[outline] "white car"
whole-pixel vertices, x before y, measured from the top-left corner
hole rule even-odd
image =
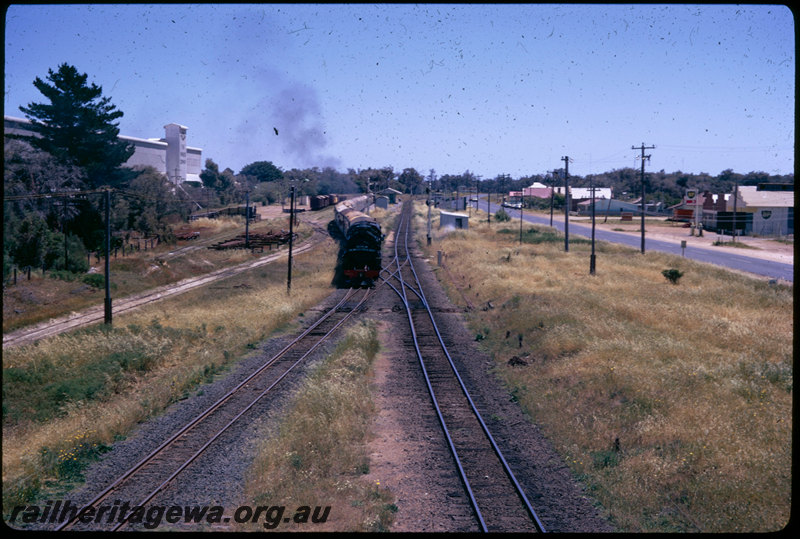
[[[522,204],[518,202],[514,203],[508,202],[504,202],[502,205],[505,207],[516,209],[520,209],[522,208]]]

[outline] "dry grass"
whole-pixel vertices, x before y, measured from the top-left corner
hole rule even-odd
[[[313,531],[355,532],[360,531],[387,531],[395,510],[389,490],[362,478],[369,472],[369,457],[366,447],[375,410],[370,394],[370,377],[372,361],[379,347],[375,325],[362,324],[350,330],[347,337],[330,357],[316,369],[296,398],[281,425],[279,434],[265,441],[253,467],[247,486],[248,497],[257,505],[331,507],[327,523],[313,525]],[[284,529],[309,530],[305,525],[286,524]]]
[[[539,425],[620,529],[628,531],[766,532],[782,529],[788,522],[791,503],[793,356],[793,288],[753,279],[679,257],[657,253],[642,255],[631,249],[599,244],[596,276],[588,276],[589,246],[579,243],[565,253],[561,241],[519,244],[518,226],[472,221],[470,230],[444,234],[436,230],[430,256],[443,249],[448,272],[437,272],[456,304],[468,300],[477,307],[466,318],[485,350],[494,357],[497,371],[515,397]],[[673,267],[685,273],[677,286],[669,283],[660,271]],[[512,367],[506,363],[514,355],[526,360],[528,366]],[[543,234],[546,227],[528,227],[527,238]],[[417,209],[418,230],[424,230],[422,209]]]
[[[204,247],[244,232],[244,219],[234,217],[218,219],[199,219],[191,224],[191,230],[201,230],[201,238],[176,245],[159,245],[154,249],[144,250],[112,258],[110,262],[112,299],[137,293],[156,287],[176,282],[184,278],[241,263],[268,255],[269,251],[254,253],[243,249],[227,250],[212,250]],[[18,276],[17,284],[4,287],[3,296],[3,331],[7,332],[51,318],[60,316],[103,302],[104,288],[94,288],[77,281],[67,282],[46,277],[34,271],[29,282],[26,276]],[[287,224],[281,219],[251,223],[250,232],[279,230]],[[183,256],[167,256],[170,252],[183,247],[194,247],[203,246]],[[311,234],[311,228],[301,221],[297,231],[301,240]],[[104,260],[91,257],[92,265],[102,273]]]
[[[79,466],[67,462],[78,454],[88,461],[117,438],[126,436],[130,429],[224,369],[265,337],[286,328],[293,318],[329,295],[337,248],[330,242],[295,257],[291,297],[286,295],[286,262],[264,266],[227,280],[171,298],[129,314],[116,317],[113,329],[98,328],[50,338],[34,345],[4,350],[3,447],[3,509],[44,495],[55,482],[80,479]],[[12,387],[9,374],[13,374],[15,386],[29,388],[7,399]],[[97,384],[89,388],[85,381],[96,374]]]

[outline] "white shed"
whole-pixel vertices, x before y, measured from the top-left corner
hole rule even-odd
[[[451,213],[442,211],[440,214],[440,221],[439,228],[468,229],[469,218],[468,215],[457,213]]]

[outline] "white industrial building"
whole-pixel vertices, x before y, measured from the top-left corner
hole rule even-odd
[[[179,184],[187,181],[194,182],[200,182],[200,173],[202,169],[202,149],[187,146],[186,141],[188,127],[172,123],[164,126],[165,134],[163,138],[155,138],[145,139],[120,135],[118,138],[134,145],[135,152],[123,166],[129,167],[142,166],[151,166],[168,177],[172,183]],[[28,119],[4,116],[4,134],[36,135],[31,129],[31,123]]]

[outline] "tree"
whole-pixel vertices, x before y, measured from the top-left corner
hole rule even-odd
[[[275,181],[282,179],[284,175],[280,168],[276,167],[271,161],[258,161],[245,166],[239,173],[241,175],[255,176],[259,182]]]
[[[48,70],[47,82],[37,77],[33,84],[51,103],[31,103],[26,107],[18,107],[32,123],[31,129],[40,136],[20,136],[33,146],[48,153],[63,163],[77,165],[85,170],[90,188],[107,183],[114,183],[118,169],[134,154],[134,146],[118,138],[119,133],[118,124],[113,122],[124,115],[110,101],[110,97],[102,97],[102,87],[92,84],[87,86],[87,75],[79,73],[76,68],[65,63],[59,66],[58,71]]]
[[[135,193],[135,197],[130,201],[129,228],[135,229],[147,235],[157,234],[162,235],[168,234],[170,230],[167,217],[171,214],[181,214],[181,205],[173,191],[173,186],[166,176],[151,167],[145,167],[131,183],[130,192]]]
[[[422,192],[423,177],[413,168],[405,168],[399,176],[398,180],[405,188],[406,192],[409,192],[413,194],[418,194]]]
[[[224,179],[221,173],[220,173],[218,165],[211,159],[207,158],[205,162],[205,167],[203,171],[201,171],[200,176],[203,185],[207,188],[218,190],[222,190],[229,186],[223,185]]]
[[[14,238],[9,246],[12,258],[19,267],[33,266],[48,269],[57,266],[59,260],[63,260],[63,236],[50,230],[45,220],[36,214],[32,214],[25,217],[19,225]]]

